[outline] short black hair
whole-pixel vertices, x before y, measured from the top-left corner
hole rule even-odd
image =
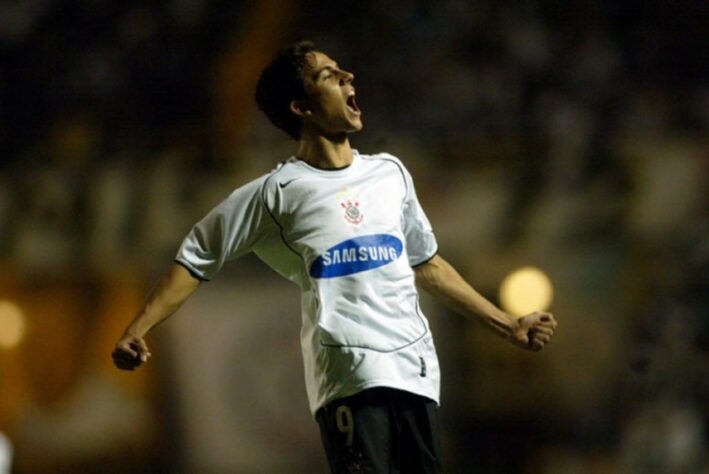
[[[299,40],[284,47],[279,51],[269,65],[262,71],[256,87],[255,95],[256,103],[274,125],[283,130],[291,137],[296,140],[300,139],[302,121],[290,109],[291,101],[305,99],[305,92],[303,74],[307,54],[316,51],[314,43],[307,40]]]

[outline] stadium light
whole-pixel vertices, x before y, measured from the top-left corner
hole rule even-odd
[[[2,300],[0,303],[0,348],[5,349],[9,349],[18,345],[22,340],[25,334],[25,317],[19,306],[10,301]]]
[[[518,269],[509,274],[501,283],[499,291],[499,300],[503,309],[514,316],[520,317],[535,311],[547,311],[551,305],[553,298],[553,286],[547,275],[541,270],[535,267],[527,266]]]

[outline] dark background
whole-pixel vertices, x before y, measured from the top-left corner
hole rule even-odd
[[[406,162],[440,242],[440,251],[477,288],[495,302],[500,281],[516,268],[533,264],[546,272],[555,287],[552,309],[560,324],[554,340],[542,354],[526,354],[499,340],[480,325],[451,314],[432,301],[424,300],[443,366],[441,417],[448,473],[707,473],[707,263],[709,255],[707,207],[707,4],[699,1],[471,2],[458,0],[325,2],[176,0],[157,2],[27,0],[0,3],[0,427],[13,446],[13,473],[81,472],[276,473],[325,472],[317,427],[308,412],[300,362],[298,292],[250,256],[231,264],[172,319],[149,336],[154,356],[146,369],[129,375],[110,366],[110,349],[194,222],[236,187],[269,170],[295,151],[295,144],[268,123],[253,104],[253,87],[260,71],[280,45],[295,38],[308,38],[353,73],[365,129],[350,140],[363,153],[389,151]],[[13,339],[18,319],[24,329]]]

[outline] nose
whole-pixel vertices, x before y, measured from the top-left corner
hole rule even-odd
[[[354,74],[348,71],[342,70],[341,71],[340,81],[342,85],[349,83],[351,83],[354,79]]]

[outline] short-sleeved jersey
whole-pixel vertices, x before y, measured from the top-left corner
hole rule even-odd
[[[251,251],[277,272],[298,285],[301,290],[302,323],[301,338],[307,392],[312,413],[331,400],[354,394],[366,388],[385,386],[413,392],[439,401],[439,367],[428,323],[420,308],[413,267],[426,262],[436,254],[437,244],[429,222],[419,204],[410,174],[397,158],[389,154],[363,155],[354,150],[351,166],[335,170],[320,170],[295,157],[287,160],[270,173],[240,187],[196,225],[184,240],[175,260],[203,280],[212,280],[225,262]]]

